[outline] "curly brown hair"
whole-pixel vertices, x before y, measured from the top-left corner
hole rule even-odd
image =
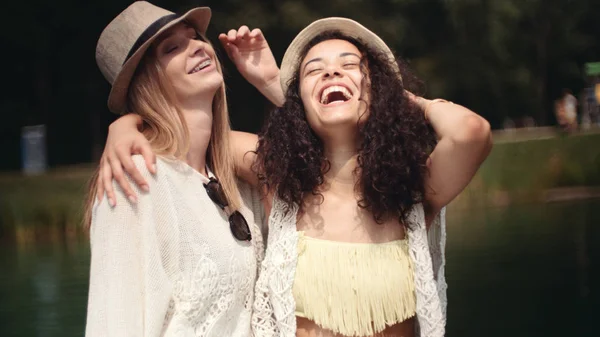
[[[436,142],[435,133],[424,117],[423,111],[402,94],[408,84],[413,91],[419,83],[404,63],[391,60],[385,53],[377,51],[361,41],[345,35],[338,31],[327,31],[312,39],[302,51],[302,59],[312,47],[323,41],[334,39],[346,40],[356,46],[362,54],[361,68],[370,88],[370,98],[369,113],[366,121],[357,126],[361,142],[358,152],[357,184],[355,188],[359,196],[358,205],[371,212],[375,220],[380,223],[390,216],[397,216],[400,223],[405,224],[407,213],[413,205],[422,201],[425,193],[424,177],[428,173],[426,162]],[[324,154],[323,143],[308,124],[299,91],[299,70],[297,70],[288,87],[285,104],[270,114],[259,137],[257,152],[258,158],[255,166],[261,185],[269,191],[276,190],[277,196],[289,206],[296,204],[303,210],[303,198],[306,192],[321,196],[319,188],[324,182],[324,174],[329,170],[330,165]],[[392,62],[397,62],[402,79],[398,73]]]

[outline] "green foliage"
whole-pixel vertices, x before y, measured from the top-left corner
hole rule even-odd
[[[262,28],[270,42],[278,58],[282,56],[287,44],[299,30],[316,19],[328,16],[344,16],[357,20],[381,36],[398,55],[409,60],[428,86],[428,95],[449,98],[468,106],[490,120],[495,127],[500,127],[504,119],[526,117],[522,114],[528,110],[539,126],[552,124],[552,102],[565,86],[577,93],[585,83],[582,74],[583,65],[592,50],[600,54],[600,46],[595,38],[600,32],[593,14],[600,12],[600,4],[592,0],[573,1],[557,0],[544,1],[540,0],[523,1],[519,0],[494,1],[484,0],[416,0],[346,1],[336,0],[324,2],[315,0],[297,1],[255,1],[228,1],[237,4],[216,15],[214,24],[218,31],[225,31],[245,23]]]
[[[560,187],[574,187],[579,186],[600,187],[600,140],[600,133],[582,134],[567,136],[546,135],[538,139],[525,140],[496,134],[494,148],[471,183],[453,205],[467,207],[488,203],[503,203],[503,198],[508,198],[514,201],[531,201],[538,200],[545,190]],[[45,175],[28,177],[17,174],[0,174],[0,238],[25,241],[51,239],[59,239],[69,235],[80,236],[84,233],[81,222],[84,198],[89,178],[92,173],[92,168],[85,167],[73,169],[63,169],[51,172]]]
[[[217,34],[245,24],[263,30],[277,59],[281,58],[291,39],[304,27],[316,19],[328,16],[344,16],[357,20],[381,36],[398,55],[408,60],[425,83],[428,97],[443,97],[467,106],[487,118],[498,129],[506,118],[519,118],[530,114],[539,125],[553,124],[552,102],[563,88],[571,88],[576,95],[584,85],[582,71],[584,63],[598,61],[600,28],[597,17],[600,12],[600,2],[595,0],[380,0],[205,0],[151,0],[155,4],[177,11],[200,5],[212,7],[213,16],[208,36],[218,47]],[[94,60],[95,44],[102,30],[131,0],[80,1],[62,0],[61,1],[8,2],[7,16],[0,24],[0,31],[7,57],[5,73],[11,84],[2,91],[1,109],[6,119],[0,125],[0,137],[5,160],[0,162],[0,170],[19,168],[19,131],[22,126],[42,123],[48,125],[48,147],[50,166],[57,166],[90,161],[97,158],[105,138],[107,125],[115,118],[106,108],[108,85],[99,72]],[[255,132],[259,130],[263,116],[270,106],[237,72],[222,50],[218,48],[225,65],[232,123],[236,129]]]
[[[545,135],[541,137],[527,140],[511,140],[515,136],[502,137],[498,135],[494,137],[495,143],[492,151],[470,184],[454,203],[457,207],[466,207],[490,203],[498,205],[517,202],[543,201],[545,192],[552,189],[562,188],[585,187],[600,188],[600,149],[597,145],[600,141],[600,133],[582,134],[573,135]],[[503,138],[509,138],[509,140],[499,140]]]
[[[600,186],[600,149],[596,146],[600,141],[600,134],[584,135],[565,136],[547,139],[530,140],[517,143],[509,142],[495,144],[491,154],[481,168],[479,173],[488,189],[517,190],[578,186]]]
[[[64,169],[39,176],[25,176],[11,173],[0,176],[0,189],[2,193],[0,197],[0,239],[6,238],[27,241],[33,240],[58,239],[71,235],[78,235],[83,233],[82,221],[83,209],[83,201],[86,194],[87,183],[92,172],[91,168]]]

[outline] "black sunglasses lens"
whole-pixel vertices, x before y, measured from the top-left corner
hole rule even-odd
[[[226,200],[220,184],[218,181],[211,178],[211,179],[208,184],[204,184],[205,188],[210,199],[222,209],[228,205],[228,203]]]
[[[234,211],[229,217],[230,230],[235,238],[242,241],[251,241],[251,235],[250,230],[245,218],[243,216],[239,211]],[[211,177],[209,182],[204,186],[210,199],[222,209],[229,205],[220,184],[215,178]]]
[[[246,241],[251,241],[251,235],[250,230],[245,218],[239,211],[234,211],[229,218],[229,222],[231,231],[234,237],[239,240]]]

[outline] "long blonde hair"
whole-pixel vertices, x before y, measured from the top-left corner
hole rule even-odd
[[[149,50],[136,71],[128,92],[128,109],[141,116],[144,123],[143,133],[149,141],[155,153],[160,155],[184,159],[188,151],[190,142],[190,136],[184,116],[180,108],[173,89],[156,57],[152,56],[153,52]],[[232,210],[239,209],[240,205],[239,191],[236,181],[234,162],[229,140],[229,136],[231,132],[225,87],[224,82],[214,96],[212,107],[212,122],[211,135],[207,151],[207,164],[218,178]],[[98,171],[96,171],[90,182],[84,217],[84,225],[87,229],[91,224],[92,210],[97,189]],[[215,55],[217,70],[222,73],[221,65]]]

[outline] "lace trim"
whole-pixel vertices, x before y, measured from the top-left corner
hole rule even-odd
[[[296,331],[295,303],[292,292],[292,288],[297,260],[297,242],[298,238],[295,225],[298,208],[294,206],[290,210],[276,195],[273,199],[273,205],[269,220],[269,234],[267,240],[267,248],[255,290],[254,310],[252,320],[252,324],[254,336],[284,336],[295,337]]]
[[[296,230],[296,206],[286,212],[286,205],[275,196],[269,223],[269,236],[267,240],[267,251],[261,266],[261,271],[256,286],[254,309],[252,321],[254,336],[260,337],[267,336],[295,337],[296,331],[295,303],[292,291],[297,260],[297,252],[298,236]],[[445,333],[446,313],[446,283],[444,277],[444,268],[445,260],[444,253],[446,236],[445,223],[445,209],[443,209],[432,225],[430,237],[426,227],[423,206],[419,204],[414,206],[407,220],[414,226],[408,231],[409,251],[415,271],[414,277],[417,307],[416,307],[418,336],[423,337],[443,337]]]
[[[409,215],[408,220],[412,226],[408,231],[409,251],[414,263],[415,273],[415,283],[417,302],[417,307],[418,327],[421,337],[443,337],[445,333],[445,326],[446,320],[442,306],[437,283],[434,274],[432,251],[430,251],[429,242],[423,207],[421,204],[415,206]],[[436,227],[439,225],[435,224],[431,227]],[[441,252],[438,248],[436,254]]]

